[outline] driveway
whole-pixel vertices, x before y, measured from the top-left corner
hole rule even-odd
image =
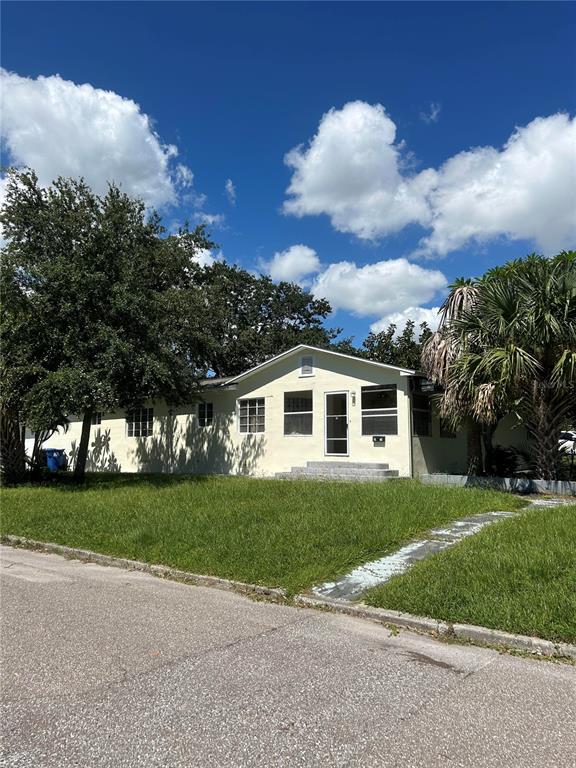
[[[379,766],[404,768],[441,766],[523,768],[573,768],[576,762],[576,667],[499,654],[492,650],[445,644],[406,632],[394,636],[380,626],[347,617],[253,601],[230,593],[164,581],[148,575],[66,560],[58,556],[1,547],[2,643],[2,766],[31,768],[83,766],[188,768],[192,766]]]

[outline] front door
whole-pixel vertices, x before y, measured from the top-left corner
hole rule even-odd
[[[326,455],[348,455],[348,396],[347,392],[325,393],[325,414],[326,426],[325,430],[326,440]]]

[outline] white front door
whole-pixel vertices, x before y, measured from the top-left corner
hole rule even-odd
[[[325,451],[326,455],[337,455],[348,456],[348,392],[335,392],[333,393],[325,393]]]

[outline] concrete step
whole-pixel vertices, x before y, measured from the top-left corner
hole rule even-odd
[[[368,467],[362,468],[353,468],[340,466],[332,467],[328,466],[322,467],[308,467],[293,467],[291,471],[295,474],[302,475],[308,475],[312,476],[321,475],[329,476],[336,475],[348,476],[352,477],[357,476],[393,476],[394,470]]]
[[[275,477],[278,479],[293,480],[302,480],[324,482],[330,481],[349,482],[387,482],[398,478],[398,470],[390,470],[386,476],[376,475],[338,475],[334,474],[330,475],[322,474],[295,474],[292,472],[284,472],[276,473]]]
[[[356,469],[389,469],[389,463],[383,463],[353,462],[333,460],[335,461],[307,461],[307,467],[316,468],[334,467]]]

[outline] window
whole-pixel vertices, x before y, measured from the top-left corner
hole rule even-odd
[[[102,412],[95,412],[92,414],[91,421],[91,425],[99,425],[101,424],[102,416]]]
[[[440,437],[445,438],[455,438],[456,434],[455,430],[450,426],[449,422],[445,419],[440,418],[439,423],[440,421]]]
[[[213,422],[213,403],[209,402],[202,402],[198,404],[198,422],[200,427],[212,426]]]
[[[431,400],[427,394],[413,393],[412,398],[412,414],[413,434],[416,436],[431,436]]]
[[[314,357],[310,355],[301,357],[301,376],[314,376]]]
[[[306,391],[288,392],[284,393],[284,435],[311,435],[313,427],[313,395],[311,390]]]
[[[264,398],[256,398],[254,399],[245,399],[239,401],[239,431],[242,433],[257,433],[265,431],[265,402]]]
[[[152,435],[153,429],[153,408],[140,408],[129,412],[127,416],[127,437],[146,437]]]
[[[377,386],[362,387],[361,394],[362,420],[362,435],[398,435],[397,389],[395,385],[375,385]]]

